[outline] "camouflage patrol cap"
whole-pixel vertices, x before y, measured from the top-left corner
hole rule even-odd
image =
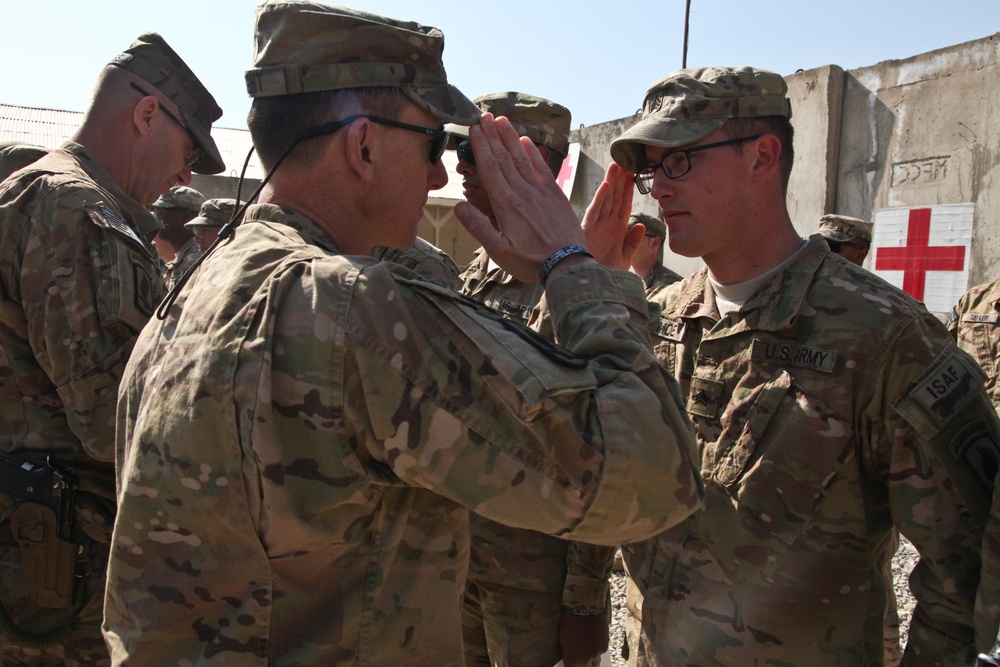
[[[467,125],[477,123],[480,110],[456,88],[448,83],[442,60],[444,36],[440,30],[412,22],[400,21],[357,10],[305,0],[268,1],[258,6],[256,13],[254,68],[246,72],[247,91],[253,98],[367,87],[399,88],[415,104],[443,121]]]
[[[644,166],[645,146],[670,148],[688,145],[720,129],[729,119],[771,116],[791,117],[791,105],[786,95],[788,86],[781,76],[769,71],[742,66],[738,67],[710,67],[678,70],[653,85],[646,93],[641,120],[612,142],[610,150],[613,160],[632,173]]]
[[[221,227],[229,222],[235,212],[237,203],[235,199],[216,198],[207,200],[202,204],[199,215],[184,225],[186,228],[203,227]]]
[[[215,174],[224,171],[225,165],[220,153],[211,135],[211,126],[223,113],[210,93],[180,57],[158,33],[145,33],[137,38],[128,49],[114,58],[110,64],[128,70],[152,85],[177,105],[182,120],[196,143],[202,150],[202,157],[192,167],[193,172],[203,174]]]
[[[476,98],[473,102],[484,112],[507,117],[520,136],[526,136],[537,144],[543,145],[565,156],[568,151],[571,120],[571,112],[565,107],[552,101],[529,94],[511,91],[488,94]]]
[[[832,214],[827,214],[820,218],[818,233],[827,239],[838,242],[849,242],[855,240],[865,241],[870,245],[872,238],[873,223],[847,216]]]
[[[205,197],[199,192],[190,187],[180,186],[174,186],[166,193],[160,196],[151,206],[158,208],[178,208],[188,210],[197,213],[200,209],[205,201]]]
[[[635,213],[630,216],[628,227],[630,230],[636,223],[642,223],[645,227],[647,234],[654,234],[664,241],[666,237],[666,226],[664,221],[644,213]]]

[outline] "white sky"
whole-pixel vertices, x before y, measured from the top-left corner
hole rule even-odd
[[[509,0],[487,3],[474,0],[352,0],[356,8],[438,27],[447,36],[444,58],[450,81],[471,98],[490,92],[519,90],[552,99],[572,109],[575,128],[631,115],[640,107],[646,88],[681,65],[685,0]],[[131,0],[0,0],[0,17],[5,31],[0,43],[0,103],[82,112],[92,81],[103,66],[143,31],[158,31],[196,72],[225,111],[218,126],[244,128],[249,104],[242,77],[252,61],[253,0],[174,0],[167,2]],[[908,57],[1000,32],[1000,0],[692,0],[688,66],[749,64],[787,74],[832,63],[850,69]]]

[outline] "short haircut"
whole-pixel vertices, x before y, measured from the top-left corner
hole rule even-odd
[[[764,117],[732,118],[727,121],[724,127],[727,136],[733,139],[757,135],[771,134],[777,137],[781,144],[781,152],[780,159],[782,171],[782,181],[783,189],[786,193],[794,159],[794,150],[793,145],[794,131],[789,119],[783,116],[762,116]],[[733,147],[740,153],[743,149],[743,144],[738,144]]]
[[[409,101],[399,88],[368,87],[268,97],[254,98],[247,122],[256,151],[264,168],[269,171],[281,155],[308,130],[356,114],[368,114],[396,120]],[[289,163],[309,164],[320,154],[321,137],[300,142],[285,160]]]

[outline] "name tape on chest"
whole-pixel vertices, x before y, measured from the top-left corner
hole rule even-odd
[[[759,362],[774,363],[779,365],[809,368],[830,374],[834,369],[837,355],[836,351],[816,347],[802,346],[786,343],[766,341],[754,338],[751,347],[751,360]]]
[[[657,326],[656,333],[659,337],[676,342],[682,342],[685,330],[685,322],[682,320],[673,320],[661,317]]]
[[[534,307],[532,307],[512,301],[505,296],[488,304],[506,318],[523,323],[528,323]]]
[[[966,323],[980,323],[997,325],[1000,320],[1000,314],[994,313],[987,314],[971,313],[964,313],[961,318],[961,322]]]

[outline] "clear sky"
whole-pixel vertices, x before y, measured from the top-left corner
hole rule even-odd
[[[685,0],[511,0],[484,2],[473,0],[353,0],[356,8],[439,27],[446,35],[444,58],[450,80],[471,98],[490,92],[519,90],[552,99],[572,109],[575,128],[627,116],[639,109],[646,88],[682,65]],[[165,3],[136,0],[0,0],[0,17],[5,31],[0,43],[0,103],[82,112],[92,81],[103,66],[143,31],[160,32],[209,88],[225,111],[217,126],[243,128],[249,107],[242,76],[253,60],[253,0],[174,0]],[[787,74],[832,63],[850,69],[908,57],[1000,32],[1000,0],[691,0],[688,66],[749,64]]]

